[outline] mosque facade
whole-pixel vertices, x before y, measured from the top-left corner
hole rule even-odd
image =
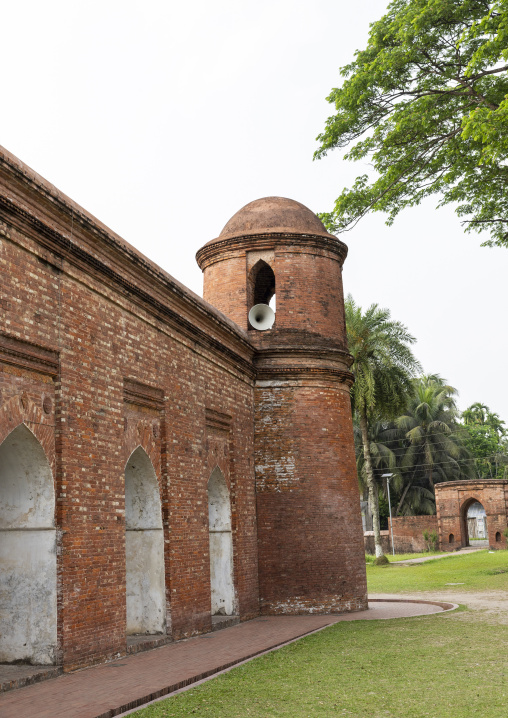
[[[349,396],[352,379],[346,341],[341,273],[347,250],[306,206],[284,198],[267,198],[249,203],[226,224],[220,236],[200,248],[196,258],[204,274],[204,299],[199,298],[4,149],[0,148],[0,661],[56,665],[68,671],[265,614],[332,613],[367,609],[364,551]],[[260,307],[261,328],[251,314],[252,307]],[[275,315],[268,307],[276,298]]]

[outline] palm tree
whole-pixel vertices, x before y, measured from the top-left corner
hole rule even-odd
[[[397,416],[405,407],[408,395],[411,391],[411,377],[421,369],[409,346],[416,341],[403,324],[390,319],[390,310],[380,309],[377,304],[373,304],[363,313],[361,309],[349,294],[345,303],[347,335],[350,353],[353,357],[352,371],[356,379],[351,391],[353,409],[357,414],[362,439],[365,477],[368,490],[369,502],[373,517],[373,523],[376,557],[383,556],[380,536],[379,509],[369,437],[369,424],[380,418],[388,419]]]
[[[497,413],[491,411],[487,405],[476,402],[462,412],[462,417],[468,436],[467,446],[474,458],[475,469],[478,478],[486,478],[503,477],[507,474],[508,458],[507,444],[504,438],[507,433],[504,422]]]
[[[462,413],[462,418],[465,424],[470,426],[475,425],[489,426],[500,436],[504,436],[506,433],[505,424],[504,420],[501,420],[498,414],[494,412],[491,412],[488,406],[479,402],[475,402]]]
[[[490,410],[488,406],[479,402],[475,402],[463,412],[462,417],[466,425],[477,424],[484,425]]]
[[[388,472],[393,476],[391,488],[397,490],[401,482],[400,477],[400,472],[397,465],[397,452],[390,447],[391,442],[386,440],[391,427],[389,422],[378,420],[370,422],[369,429],[369,451],[376,488],[381,486],[386,495],[386,481],[384,477]],[[354,432],[356,461],[359,485],[362,496],[368,491],[362,436],[358,420],[358,416],[355,412],[354,421]]]
[[[435,482],[471,477],[470,464],[463,461],[470,456],[463,443],[462,431],[457,422],[459,415],[455,401],[457,390],[448,384],[438,375],[427,375],[413,381],[414,391],[409,401],[406,414],[397,418],[395,423],[408,444],[400,465],[405,474],[412,476],[408,481],[408,487],[418,480],[418,474],[422,473],[426,476],[427,488],[433,495]]]

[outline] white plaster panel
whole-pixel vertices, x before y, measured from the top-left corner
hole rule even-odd
[[[148,456],[142,447],[138,447],[131,455],[127,462],[125,472],[125,495],[126,529],[145,529],[162,528],[162,521],[161,506],[158,482],[153,466]]]
[[[218,466],[212,473],[208,485],[209,521],[209,531],[231,531],[231,513],[229,492],[224,478]]]
[[[153,530],[126,530],[126,572],[127,634],[150,634],[163,633],[166,627],[165,614],[165,603],[164,544],[162,528]]]
[[[30,430],[23,424],[12,431],[0,446],[0,528],[38,528],[54,526],[54,507],[55,503],[53,479],[50,465],[42,447]]]
[[[211,583],[211,608],[212,614],[234,615],[235,605],[233,570],[233,549],[231,527],[231,512],[229,491],[224,476],[217,466],[212,473],[208,485],[209,522],[210,579]]]
[[[7,530],[0,530],[0,663],[18,661],[25,661],[32,664],[54,664],[57,639],[56,553],[56,530],[11,531]]]
[[[210,560],[211,582],[211,609],[212,615],[222,614],[225,615],[234,615],[234,596],[233,573],[232,548],[232,535],[230,531],[225,532],[211,532],[209,537],[210,539]]]

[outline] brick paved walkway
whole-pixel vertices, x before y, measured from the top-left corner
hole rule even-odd
[[[432,613],[443,610],[444,606],[428,603],[379,600],[370,604],[369,611],[351,614],[319,616],[280,616],[260,617],[248,622],[222,630],[164,646],[147,652],[128,656],[111,663],[64,675],[40,683],[0,694],[0,718],[111,718],[204,678],[253,656],[336,622],[342,621],[391,618]]]

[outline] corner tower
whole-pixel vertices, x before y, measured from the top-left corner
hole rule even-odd
[[[320,221],[306,206],[286,198],[270,197],[251,202],[231,218],[218,237],[197,252],[197,261],[204,274],[204,298],[248,332],[256,351],[255,424],[255,463],[257,506],[260,601],[262,613],[326,613],[367,609],[364,550],[349,393],[353,378],[349,370],[351,359],[347,349],[341,269],[348,247],[328,232]],[[255,305],[272,303],[275,296],[275,322],[269,330],[259,332],[249,324],[249,310]]]

